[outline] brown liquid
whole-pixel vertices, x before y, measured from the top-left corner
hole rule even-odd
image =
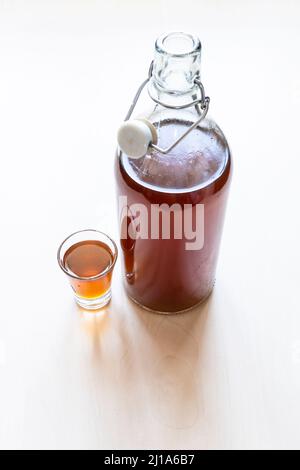
[[[119,196],[127,196],[128,204],[142,203],[150,210],[151,204],[180,204],[182,208],[186,204],[193,204],[193,215],[195,215],[195,205],[199,203],[204,204],[205,215],[204,232],[204,247],[197,251],[186,251],[186,239],[175,239],[174,234],[174,223],[171,218],[171,239],[153,239],[121,240],[124,264],[125,284],[129,296],[140,304],[152,310],[164,312],[177,312],[190,308],[205,299],[214,286],[216,266],[231,172],[231,161],[226,141],[222,134],[208,126],[208,130],[195,130],[174,149],[172,155],[152,157],[147,165],[144,160],[136,160],[129,165],[135,165],[139,172],[139,179],[134,177],[127,162],[125,166],[121,154],[117,160],[116,172]],[[189,123],[169,122],[160,123],[160,141],[162,146],[168,145],[175,135],[181,134]],[[130,223],[130,218],[122,221],[125,225]]]
[[[89,241],[83,241],[75,244],[68,249],[64,256],[63,263],[65,268],[69,273],[82,278],[87,278],[97,276],[102,273],[112,265],[114,257],[109,247],[105,244],[96,240],[91,240]],[[77,279],[74,277],[70,277],[72,287],[77,295],[84,298],[97,298],[104,294],[109,290],[111,282],[111,272],[108,272],[99,278],[94,280],[86,279]]]

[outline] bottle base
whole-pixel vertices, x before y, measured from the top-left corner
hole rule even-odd
[[[137,305],[148,312],[159,315],[177,315],[185,313],[197,308],[198,307],[202,304],[209,298],[213,291],[214,287],[214,284],[213,286],[206,296],[198,302],[190,307],[187,308],[182,310],[175,311],[169,312],[170,311],[165,311],[155,310],[141,304],[126,292],[127,295],[130,300]]]

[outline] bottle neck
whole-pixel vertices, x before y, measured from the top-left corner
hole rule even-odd
[[[184,33],[172,33],[164,35],[157,39],[155,46],[155,55],[153,65],[153,71],[148,88],[149,94],[152,99],[157,102],[162,102],[172,107],[181,106],[189,103],[199,96],[199,89],[195,82],[195,78],[200,78],[201,44],[198,38]]]

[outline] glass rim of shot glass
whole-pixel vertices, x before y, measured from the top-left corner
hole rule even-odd
[[[114,267],[118,257],[118,249],[116,244],[114,240],[104,232],[94,229],[84,229],[75,232],[66,237],[60,245],[57,252],[57,260],[59,265],[62,270],[66,275],[78,280],[86,281],[91,280],[91,281],[99,279],[104,276],[111,271]],[[114,252],[112,252],[113,260],[111,264],[97,275],[84,277],[85,276],[80,276],[65,268],[64,263],[64,256],[61,256],[62,250],[64,246],[71,238],[81,234],[87,233],[92,232],[101,235],[111,243],[114,249]],[[81,241],[87,241],[91,240],[87,237],[82,239]]]

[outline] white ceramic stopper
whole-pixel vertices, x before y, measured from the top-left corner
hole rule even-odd
[[[153,137],[151,129],[151,124],[148,125],[145,121],[136,119],[124,122],[119,129],[117,137],[118,143],[121,150],[131,158],[139,158],[147,154],[149,144],[153,141]]]

